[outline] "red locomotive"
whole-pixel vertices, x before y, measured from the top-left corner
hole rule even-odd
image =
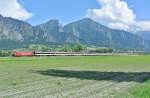
[[[18,57],[27,56],[34,56],[34,52],[15,52],[14,56]]]

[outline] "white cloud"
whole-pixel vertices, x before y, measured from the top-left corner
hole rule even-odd
[[[101,8],[97,9],[90,9],[88,10],[88,14],[87,16],[107,26],[114,29],[118,29],[130,31],[150,31],[150,21],[137,21],[136,16],[136,15],[133,11],[133,10],[129,8],[127,3],[125,1],[121,0],[98,0],[98,1],[101,6]]]
[[[136,27],[137,25],[137,30],[140,31],[150,31],[150,21],[140,21],[142,22],[137,22]]]
[[[23,9],[23,5],[22,7],[17,0],[0,0],[0,14],[6,17],[10,17],[21,20],[26,20],[32,17],[32,14],[28,12],[24,7]]]

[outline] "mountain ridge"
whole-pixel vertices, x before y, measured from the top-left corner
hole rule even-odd
[[[150,31],[139,31],[141,32],[137,32],[137,36],[138,35],[143,38],[149,41],[150,41]]]
[[[139,36],[126,31],[120,30],[114,30],[100,24],[92,20],[93,19],[86,18],[73,22],[67,24],[63,26],[61,25],[57,19],[55,19],[51,20],[39,25],[33,26],[30,24],[26,22],[11,18],[7,17],[0,16],[0,49],[11,49],[24,47],[30,44],[44,44],[48,45],[55,44],[65,44],[80,43],[86,45],[91,45],[103,47],[111,47],[117,49],[126,49],[145,50],[149,50],[150,48],[150,42],[140,37]]]

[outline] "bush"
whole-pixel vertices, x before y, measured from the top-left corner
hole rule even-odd
[[[5,57],[12,56],[12,52],[10,51],[0,50],[0,57]]]
[[[100,53],[112,53],[113,51],[113,49],[111,48],[99,48],[95,50],[95,52]]]

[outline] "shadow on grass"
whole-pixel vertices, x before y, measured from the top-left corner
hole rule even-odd
[[[65,70],[59,70],[53,69],[50,69],[46,70],[33,70],[32,73],[36,73],[44,75],[52,76],[57,77],[73,78],[81,79],[82,80],[86,79],[87,80],[95,80],[100,81],[104,80],[108,81],[121,82],[138,82],[142,83],[145,82],[150,79],[150,72],[107,72],[91,71],[81,71]]]

